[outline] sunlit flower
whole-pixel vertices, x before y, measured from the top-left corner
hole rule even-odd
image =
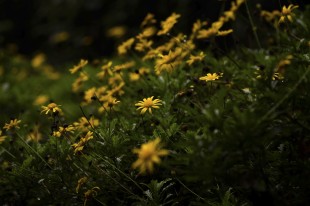
[[[139,168],[141,174],[143,174],[147,172],[152,173],[154,169],[154,163],[158,165],[161,161],[160,156],[165,156],[169,154],[169,151],[165,149],[161,149],[160,140],[161,142],[160,138],[157,137],[156,139],[143,144],[142,145],[140,149],[135,148],[132,152],[138,154],[138,160],[135,161],[132,165],[133,169]]]
[[[62,111],[59,107],[62,105],[58,105],[55,103],[51,103],[46,106],[41,106],[41,110],[42,109],[41,113],[45,112],[45,114],[48,114],[50,112],[53,114],[57,114],[62,112]]]
[[[18,129],[20,128],[19,125],[21,121],[22,120],[14,119],[9,121],[11,122],[9,123],[5,123],[5,126],[2,128],[6,129],[6,131],[14,129]]]
[[[76,189],[76,193],[78,193],[80,188],[81,188],[81,186],[87,182],[88,178],[87,177],[83,177],[79,179],[78,182]]]
[[[0,130],[0,144],[5,141],[5,140],[7,137],[8,136],[2,135],[2,130]]]
[[[168,33],[177,22],[177,19],[182,16],[181,15],[174,13],[172,13],[171,16],[169,16],[166,20],[161,22],[161,27],[163,28],[159,31],[158,31],[157,35],[163,35]]]
[[[148,110],[151,115],[152,113],[152,108],[158,109],[162,104],[160,103],[163,102],[159,99],[154,99],[153,101],[153,98],[154,96],[146,98],[144,98],[143,101],[140,101],[134,105],[138,107],[137,110],[140,110],[141,108],[141,114],[143,114]]]
[[[294,14],[292,13],[292,9],[293,10],[299,7],[300,6],[296,5],[290,4],[288,7],[284,6],[282,7],[281,16],[278,23],[280,24],[281,23],[286,22],[284,21],[289,20],[291,22],[293,22],[293,18]]]
[[[202,80],[208,82],[209,81],[213,81],[219,79],[221,76],[222,78],[222,72],[221,74],[213,73],[214,74],[208,73],[207,75],[199,78],[199,80]]]
[[[81,59],[78,65],[76,65],[71,69],[68,70],[72,73],[71,74],[77,73],[76,72],[78,71],[86,65],[88,64],[88,60]]]
[[[126,54],[129,49],[130,49],[133,44],[135,40],[134,38],[131,38],[129,39],[121,44],[121,45],[118,46],[118,54],[121,55]]]
[[[190,56],[189,60],[186,61],[189,66],[190,66],[195,62],[199,62],[203,60],[205,56],[206,55],[202,52],[200,52],[199,55],[195,56],[194,55],[190,55]]]

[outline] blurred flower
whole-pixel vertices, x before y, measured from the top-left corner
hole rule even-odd
[[[143,144],[142,145],[140,149],[135,148],[132,152],[138,154],[138,160],[135,161],[132,165],[133,169],[139,168],[140,172],[140,173],[144,174],[144,173],[148,172],[152,173],[154,168],[153,163],[159,164],[161,162],[160,157],[161,156],[165,156],[169,154],[169,151],[165,149],[161,149],[160,140],[161,142],[160,138],[157,137],[156,139]]]
[[[46,95],[40,95],[38,96],[37,96],[33,103],[35,105],[41,105],[45,103],[49,100],[49,97]]]
[[[7,137],[8,136],[2,135],[2,130],[0,130],[0,145],[4,140],[5,142],[5,140]]]
[[[125,35],[127,31],[126,27],[124,26],[114,26],[116,27],[109,28],[106,33],[107,38],[108,37],[112,37],[119,38]]]
[[[33,68],[37,68],[39,67],[45,62],[46,58],[45,54],[41,53],[39,53],[35,55],[31,61],[31,64]]]
[[[35,125],[31,131],[27,136],[27,141],[31,141],[38,142],[42,139],[42,135],[39,131],[39,125]]]
[[[215,73],[211,74],[211,73],[206,74],[208,75],[199,78],[199,80],[202,80],[208,82],[209,81],[213,81],[219,79],[221,76],[222,78],[223,73],[219,74]]]
[[[125,63],[114,66],[113,70],[114,72],[118,72],[122,70],[128,69],[135,66],[136,62],[135,64],[135,61],[127,61],[129,62],[125,62]]]
[[[85,117],[81,117],[78,122],[74,122],[73,124],[76,128],[77,129],[83,132],[86,132],[93,128],[98,126],[99,124],[99,120],[97,119],[93,116],[92,116],[88,119]]]
[[[154,24],[156,23],[156,19],[154,18],[154,14],[150,13],[148,13],[146,17],[144,19],[141,24],[141,27],[144,27],[148,25]]]
[[[78,79],[77,77],[76,79],[72,84],[72,91],[75,92],[79,91],[81,87],[82,87],[84,82],[85,82],[89,79],[88,74],[84,72],[80,72]]]
[[[142,101],[140,101],[134,105],[138,107],[137,110],[140,110],[141,108],[141,114],[143,114],[148,110],[151,115],[152,113],[152,108],[158,109],[161,104],[162,106],[161,102],[163,102],[159,99],[154,99],[153,101],[153,98],[154,96],[151,97],[142,99],[144,100]]]
[[[202,52],[200,52],[199,55],[195,56],[194,55],[190,55],[190,56],[189,60],[186,61],[189,66],[191,66],[194,62],[198,62],[203,60],[205,56],[206,55]]]
[[[278,24],[283,23],[287,20],[290,20],[288,21],[293,22],[293,18],[294,14],[292,13],[292,9],[293,10],[299,7],[300,6],[296,5],[290,4],[288,7],[284,6],[282,7],[281,16],[279,20]]]
[[[9,123],[5,123],[5,126],[2,128],[6,129],[6,131],[14,129],[18,129],[20,128],[19,125],[21,121],[22,120],[14,119],[9,121],[11,122]]]
[[[54,131],[52,135],[52,136],[59,137],[66,135],[69,133],[73,133],[75,129],[75,127],[71,125],[63,125],[65,126],[60,126],[58,129],[58,131]]]
[[[88,178],[87,177],[83,177],[79,179],[78,182],[76,189],[76,193],[78,193],[80,188],[81,188],[81,186],[87,182]]]
[[[167,55],[163,55],[159,54],[159,58],[156,60],[155,65],[155,70],[156,74],[160,74],[163,70],[165,70],[169,72],[172,72],[176,67],[177,66],[182,63],[179,58],[181,57],[182,53],[183,50],[179,47],[178,47],[173,51],[170,50],[168,54]]]
[[[62,105],[58,105],[55,103],[51,103],[46,106],[41,106],[42,111],[41,112],[41,113],[45,112],[45,114],[48,114],[50,112],[54,114],[57,114],[62,112],[62,111],[59,107]]]
[[[121,55],[126,54],[129,49],[130,49],[133,44],[135,40],[134,38],[131,38],[129,39],[121,44],[121,45],[118,46],[118,54]]]
[[[88,60],[81,59],[78,65],[75,65],[73,68],[69,69],[70,73],[73,74],[80,70],[82,68],[86,65],[88,64]]]
[[[88,190],[84,193],[85,200],[84,201],[84,206],[86,206],[87,200],[93,197],[97,196],[97,194],[100,189],[99,187],[93,187],[92,189]]]
[[[163,28],[159,31],[158,31],[157,35],[163,35],[168,33],[177,22],[177,19],[182,16],[181,15],[174,13],[172,13],[171,16],[169,16],[166,20],[161,22],[161,27]]]
[[[226,30],[218,31],[216,35],[219,36],[225,36],[233,32],[233,29],[228,29],[230,30]]]
[[[93,139],[93,132],[89,131],[88,131],[86,135],[80,139],[78,143],[77,143],[72,144],[72,146],[74,149],[74,154],[78,153],[82,151],[85,145],[89,140]]]
[[[97,77],[100,79],[103,79],[106,75],[110,75],[110,77],[113,73],[111,69],[112,67],[112,61],[109,61],[109,62],[101,67],[101,71],[97,73]]]
[[[69,39],[70,35],[69,33],[65,31],[60,31],[62,32],[58,32],[51,36],[51,42],[54,43],[59,43],[67,41]]]

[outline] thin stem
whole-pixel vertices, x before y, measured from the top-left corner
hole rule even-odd
[[[247,14],[248,14],[249,19],[252,29],[255,39],[257,44],[260,49],[262,48],[257,34],[257,27],[255,26],[252,18],[250,12],[248,5],[247,0],[245,2]]]
[[[53,169],[44,159],[41,155],[30,146],[18,133],[16,133],[18,137],[22,140],[22,142],[30,148],[43,162],[51,169]]]

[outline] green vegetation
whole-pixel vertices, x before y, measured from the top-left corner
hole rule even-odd
[[[118,55],[110,59],[98,59],[91,62],[85,59],[77,60],[77,65],[69,64],[60,68],[55,68],[47,63],[46,56],[40,52],[30,60],[10,50],[1,50],[0,55],[0,104],[1,108],[0,131],[0,203],[4,205],[216,205],[305,205],[308,201],[310,186],[309,178],[310,136],[310,6],[303,11],[294,5],[285,6],[278,11],[266,11],[259,7],[254,9],[261,14],[259,19],[253,19],[246,1],[237,0],[212,23],[197,19],[190,34],[180,33],[173,26],[182,20],[182,14],[173,13],[167,19],[159,20],[149,13],[141,23],[141,33],[124,41],[117,49]],[[238,19],[246,19],[252,30],[251,36],[256,49],[242,45],[230,45],[230,49],[224,50],[218,45],[230,43],[232,36],[236,38],[241,33]],[[246,11],[245,16],[238,13],[241,8]]]

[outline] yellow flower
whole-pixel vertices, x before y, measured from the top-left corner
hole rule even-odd
[[[80,188],[81,188],[81,186],[87,182],[88,178],[87,177],[83,177],[79,179],[78,182],[76,189],[76,193],[78,193]]]
[[[80,72],[80,74],[78,78],[72,83],[72,91],[75,92],[79,91],[81,87],[82,87],[84,82],[85,82],[89,79],[88,74],[84,72]]]
[[[36,55],[35,55],[31,61],[31,64],[33,68],[37,68],[39,67],[45,62],[46,58],[45,54],[41,53],[40,53]]]
[[[233,29],[228,29],[230,30],[225,30],[219,31],[217,32],[217,36],[225,36],[233,32]]]
[[[99,187],[93,187],[92,189],[88,190],[84,193],[85,200],[84,201],[84,206],[86,206],[87,202],[87,200],[93,197],[96,197],[98,193],[97,191],[101,190],[100,189]]]
[[[9,123],[5,123],[5,126],[2,128],[6,129],[6,131],[13,129],[19,129],[20,127],[19,128],[19,124],[21,121],[22,120],[14,119],[9,121],[11,122]]]
[[[143,52],[147,49],[151,49],[151,47],[153,43],[153,41],[149,40],[151,41],[145,40],[147,39],[140,38],[139,41],[135,46],[135,50],[142,52]]]
[[[31,141],[38,142],[42,139],[42,135],[39,131],[39,126],[37,125],[35,125],[31,131],[27,136],[27,141]]]
[[[135,66],[136,62],[135,64],[135,61],[128,61],[130,62],[126,62],[122,64],[114,66],[114,67],[113,71],[116,72],[118,72],[122,70],[128,69],[134,66]]]
[[[129,50],[133,44],[135,40],[134,38],[131,38],[129,39],[121,44],[122,45],[118,46],[118,54],[121,55],[126,54],[127,52],[127,50]]]
[[[161,149],[160,140],[161,142],[160,138],[157,137],[156,139],[143,144],[142,145],[140,149],[135,148],[132,152],[138,154],[138,160],[137,160],[132,164],[132,168],[137,169],[135,168],[139,168],[140,172],[140,173],[144,174],[144,173],[148,172],[152,173],[154,169],[153,163],[159,164],[161,162],[160,157],[161,156],[165,156],[169,154],[169,150]]]
[[[148,25],[154,24],[156,23],[156,19],[154,18],[154,14],[150,13],[148,13],[147,16],[146,16],[141,24],[141,27],[144,27]]]
[[[293,20],[293,18],[291,18],[295,15],[292,13],[292,9],[293,10],[299,7],[300,6],[296,5],[295,6],[292,4],[291,3],[288,7],[284,6],[282,8],[281,16],[279,20],[278,24],[285,22],[288,19],[291,23]]]
[[[163,102],[159,99],[154,99],[153,101],[153,98],[154,96],[151,97],[142,99],[144,100],[142,101],[140,101],[134,105],[138,107],[137,110],[141,109],[141,114],[143,114],[148,110],[151,115],[152,113],[152,108],[158,109],[161,104],[162,106],[161,102]]]
[[[50,112],[54,114],[57,114],[62,112],[62,111],[59,107],[62,105],[58,105],[55,103],[51,103],[46,106],[41,106],[42,111],[41,112],[41,113],[45,112],[45,114],[48,114]]]
[[[158,31],[157,35],[163,35],[168,33],[174,25],[175,24],[177,23],[177,20],[181,15],[175,13],[171,13],[173,14],[166,19],[166,20],[161,22],[161,27],[163,28],[159,31]]]
[[[89,140],[93,139],[93,132],[89,131],[88,131],[86,135],[80,139],[78,143],[75,143],[71,145],[74,149],[74,154],[79,153],[82,151],[85,145]]]
[[[97,76],[99,79],[103,79],[106,75],[108,75],[112,76],[113,73],[111,69],[112,67],[112,63],[113,65],[112,61],[109,61],[109,62],[101,67],[101,70],[98,74],[97,72]]]
[[[164,70],[171,72],[175,69],[175,67],[182,63],[179,59],[181,56],[183,50],[180,48],[178,47],[174,50],[176,51],[171,51],[171,49],[167,55],[158,55],[160,58],[157,59],[155,63],[155,70],[156,74],[159,74]]]
[[[81,117],[78,122],[74,122],[73,124],[76,128],[77,129],[82,131],[85,132],[90,131],[88,130],[98,126],[99,124],[99,120],[95,118],[93,117],[95,116],[91,116],[90,119],[88,119],[85,117]]]
[[[206,55],[202,52],[200,52],[199,55],[195,56],[194,55],[190,55],[190,59],[186,61],[189,66],[191,66],[194,62],[198,62],[203,60],[205,56]]]
[[[47,95],[41,95],[37,96],[33,103],[35,105],[41,105],[47,102],[49,98]]]
[[[72,73],[71,74],[77,73],[76,72],[78,71],[86,65],[88,64],[88,61],[83,59],[81,59],[78,65],[76,65],[71,69],[68,70]]]
[[[219,79],[221,76],[222,78],[222,72],[221,74],[213,73],[214,74],[208,73],[207,75],[199,78],[199,80],[202,80],[208,82],[209,81],[213,81]]]
[[[106,36],[111,37],[119,38],[125,35],[127,31],[126,27],[122,26],[114,26],[116,27],[109,28],[106,33]]]
[[[2,130],[0,130],[0,144],[4,141],[6,141],[4,140],[8,137],[4,135],[2,137]]]
[[[59,32],[55,34],[51,37],[51,42],[55,43],[59,43],[67,41],[70,37],[70,34],[69,33],[65,31],[60,31],[62,32]]]
[[[73,133],[75,129],[76,128],[71,125],[63,125],[65,126],[60,126],[58,130],[59,131],[54,131],[53,134],[53,136],[58,137],[60,137],[69,133]]]

